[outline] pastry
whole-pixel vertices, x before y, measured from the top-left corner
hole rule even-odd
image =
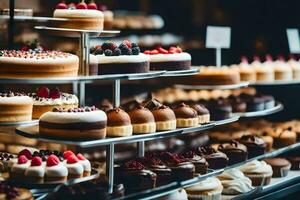
[[[211,169],[220,169],[225,168],[228,164],[228,160],[229,160],[227,156],[223,153],[219,151],[217,151],[213,148],[210,146],[203,146],[205,147],[200,147],[195,150],[196,154],[197,154],[204,157],[208,163],[208,167]]]
[[[82,165],[83,169],[83,177],[90,176],[91,174],[91,165],[90,161],[86,159],[83,155],[79,153],[78,155],[77,153],[77,157],[78,159],[80,164]]]
[[[272,167],[273,173],[273,177],[283,177],[287,176],[291,168],[291,163],[287,160],[283,158],[267,158],[263,160]]]
[[[272,136],[268,135],[268,133],[264,132],[258,135],[265,141],[266,145],[266,152],[270,152],[272,150],[273,146],[274,140]]]
[[[0,93],[0,122],[13,122],[30,121],[31,119],[32,112],[33,102],[31,98],[20,93],[17,93],[9,92],[7,93]]]
[[[257,96],[246,96],[248,97],[244,97],[247,104],[247,112],[250,112],[261,111],[265,109],[265,99],[263,97]]]
[[[222,194],[229,195],[237,195],[249,192],[250,191],[255,188],[252,185],[252,181],[247,177],[239,170],[234,168],[235,169],[231,169],[227,170],[220,175],[219,175],[216,177],[220,180],[223,187]]]
[[[44,165],[41,157],[35,156],[32,160],[30,166],[26,169],[25,174],[26,180],[30,182],[37,183],[43,183],[43,181],[45,173],[45,165]]]
[[[208,170],[208,163],[205,158],[196,154],[195,151],[190,151],[188,152],[187,152],[182,155],[185,159],[193,164],[194,164],[195,168],[195,174],[199,175],[206,174]]]
[[[192,127],[197,126],[199,122],[198,121],[198,116],[197,111],[187,105],[183,103],[179,104],[181,105],[175,106],[177,107],[172,110],[174,111],[176,118],[176,123],[178,128],[183,127]]]
[[[254,68],[254,67],[251,66],[248,61],[246,57],[242,57],[241,59],[241,63],[238,66],[239,71],[240,73],[240,77],[241,81],[254,82],[256,81],[256,72]]]
[[[209,111],[204,105],[200,104],[191,104],[190,107],[197,111],[198,117],[198,123],[201,124],[209,123],[210,121],[210,113]]]
[[[191,55],[185,52],[182,52],[181,48],[177,47],[171,47],[167,50],[159,46],[156,49],[152,50],[147,50],[143,53],[149,55],[150,61],[150,69],[154,71],[157,70],[175,71],[180,70],[187,70],[191,68]]]
[[[296,58],[291,55],[289,60],[288,63],[292,69],[293,73],[293,79],[295,80],[299,80],[300,78],[300,62],[295,59]]]
[[[10,172],[9,176],[11,179],[20,180],[24,180],[25,178],[25,173],[26,169],[30,166],[30,161],[25,157],[27,156],[22,155],[18,157],[18,162],[13,164],[13,165]]]
[[[14,187],[7,182],[5,181],[1,181],[0,184],[0,195],[1,199],[5,200],[7,199],[12,200],[32,200],[34,199],[32,194],[29,189],[19,188]]]
[[[76,108],[78,107],[78,99],[75,95],[61,92],[57,89],[51,90],[50,92],[49,88],[45,87],[39,87],[36,93],[32,93],[28,94],[33,100],[33,105],[32,118],[35,119],[39,119],[40,116],[44,113],[51,111],[55,108],[65,109]]]
[[[142,106],[139,106],[134,109],[128,112],[128,113],[130,117],[133,128],[133,134],[137,134],[154,133],[156,130],[156,125],[154,117],[150,110]]]
[[[202,181],[195,185],[185,188],[186,191],[188,195],[188,199],[191,200],[204,200],[202,199],[209,200],[219,200],[221,199],[221,195],[223,188],[222,184],[221,183],[217,178],[213,177],[210,177]]]
[[[82,0],[82,1],[75,6],[75,5],[71,3],[71,4],[67,5],[64,3],[59,3],[54,11],[53,16],[55,18],[64,18],[69,20],[63,21],[59,21],[55,23],[56,26],[62,28],[78,29],[91,30],[95,30],[99,31],[103,30],[104,22],[104,17],[103,12],[100,11],[96,9],[92,9]]]
[[[68,171],[68,179],[82,178],[83,176],[84,169],[82,164],[80,163],[78,157],[77,159],[76,155],[72,155],[68,156],[66,163],[66,167]]]
[[[28,51],[18,50],[4,50],[0,51],[0,78],[32,78],[71,77],[77,76],[79,67],[79,58],[75,55],[58,51],[54,51],[34,50],[29,49]]]
[[[293,72],[291,67],[285,62],[284,57],[280,56],[279,56],[277,60],[274,62],[274,66],[275,80],[292,80],[293,78]]]
[[[291,170],[300,170],[300,157],[296,156],[289,156],[291,157],[287,157],[287,158],[291,164]]]
[[[52,112],[48,112],[43,114],[40,118],[39,124],[39,128],[40,134],[55,137],[62,138],[85,139],[100,139],[106,137],[106,130],[107,118],[106,114],[102,111],[93,106],[94,107],[87,107],[70,109],[66,109],[54,108]]]
[[[98,74],[119,74],[140,73],[144,73],[149,72],[149,57],[146,55],[140,52],[138,45],[127,40],[124,40],[119,46],[113,42],[109,41],[104,43],[100,46],[101,49],[97,49],[91,53],[97,56],[98,60]]]
[[[60,161],[58,157],[54,155],[50,155],[47,160],[46,164],[45,179],[46,181],[51,182],[65,182],[67,179],[68,174],[68,170],[65,165],[61,162]]]
[[[208,108],[210,111],[212,120],[222,120],[227,119],[231,117],[232,117],[232,107],[229,103],[228,101],[222,100],[221,99],[219,100],[213,101],[209,106],[208,104]]]
[[[131,120],[129,115],[123,110],[120,108],[116,108],[109,110],[107,113],[107,136],[112,137],[117,137],[128,136],[132,135],[133,131],[133,128],[131,124]]]
[[[238,141],[246,146],[248,151],[248,158],[251,158],[264,154],[266,150],[266,144],[264,140],[257,136],[251,135],[243,135]]]
[[[239,97],[236,97],[232,95],[232,96],[229,97],[229,100],[232,108],[232,112],[235,113],[241,113],[246,112],[247,108],[247,105],[245,101]]]
[[[237,140],[241,138],[248,131],[244,132],[246,131],[214,131],[209,134],[209,135],[212,142],[219,143],[217,142],[221,143],[230,142],[232,140]]]
[[[245,175],[246,176],[251,179],[253,187],[254,186],[262,186],[270,184],[271,178],[273,173],[272,168],[272,167],[265,162],[263,161],[259,161],[255,160],[250,162],[249,162],[239,168]]]
[[[186,191],[184,189],[180,189],[178,190],[177,190],[167,195],[157,198],[157,200],[188,200],[188,197]]]
[[[283,130],[279,128],[280,129],[275,129],[272,133],[271,131],[271,135],[274,139],[274,147],[276,148],[280,148],[284,147],[289,146],[296,143],[297,141],[297,134],[293,131],[287,130]]]
[[[267,60],[267,61],[263,63],[262,64],[260,60],[258,57],[254,57],[254,61],[250,64],[255,68],[256,73],[256,77],[257,81],[262,82],[271,82],[275,80],[275,78],[273,66],[272,57],[271,59],[268,55]]]
[[[229,159],[229,160],[228,164],[231,165],[242,162],[246,160],[247,160],[248,153],[247,148],[245,145],[238,143],[240,142],[234,141],[229,142],[231,143],[225,143],[221,144],[218,146],[218,150],[226,154]]]

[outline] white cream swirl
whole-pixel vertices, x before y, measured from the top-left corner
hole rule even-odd
[[[266,174],[272,174],[273,172],[272,167],[265,162],[263,161],[254,160],[254,161],[249,162],[239,168],[242,172],[246,174],[249,173]]]
[[[158,198],[157,200],[188,200],[187,194],[185,190],[184,189],[180,189],[168,195]]]
[[[219,179],[218,179],[214,177],[210,177],[210,178],[205,179],[207,180],[202,181],[199,183],[193,186],[186,188],[187,193],[197,191],[207,191],[216,189],[220,187],[222,187],[222,185]]]

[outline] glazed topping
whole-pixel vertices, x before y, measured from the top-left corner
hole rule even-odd
[[[141,170],[145,169],[145,166],[141,163],[137,161],[136,161],[132,160],[134,161],[129,161],[125,163],[124,162],[124,167],[128,169]]]
[[[67,158],[73,155],[75,155],[72,151],[68,150],[67,152],[66,150],[63,154],[63,158],[65,159],[69,159]]]
[[[44,51],[38,52],[30,50],[29,51],[15,50],[4,50],[0,51],[0,57],[10,57],[14,58],[33,59],[39,60],[48,59],[55,59],[68,58],[71,54],[63,52],[57,51]]]
[[[15,156],[11,154],[7,153],[0,152],[0,161],[8,161],[14,158],[15,158]]]
[[[169,54],[182,53],[182,49],[179,47],[177,47],[171,46],[168,50],[163,48],[160,46],[159,45],[156,49],[152,50],[148,50],[144,51],[144,54],[152,55],[161,54]]]
[[[126,56],[134,55],[138,55],[140,54],[140,50],[139,46],[135,43],[132,43],[132,42],[128,40],[124,40],[120,45],[118,45],[111,41],[108,41],[102,44],[103,45],[98,45],[90,49],[90,52],[95,55],[100,55],[104,54],[106,56],[117,56],[128,55]]]
[[[58,112],[63,113],[61,112],[65,113],[67,112],[70,113],[74,113],[85,112],[89,112],[96,111],[99,109],[94,106],[91,107],[87,107],[73,108],[66,109],[62,108],[55,108],[51,111],[54,112]]]
[[[50,167],[58,165],[60,162],[60,161],[57,156],[53,155],[50,155],[47,160],[47,164],[46,162],[47,167]]]
[[[245,144],[249,144],[262,145],[260,146],[266,145],[265,141],[261,138],[257,136],[251,135],[245,135],[241,137],[240,142]]]
[[[177,118],[196,118],[198,114],[197,115],[197,111],[193,109],[189,106],[184,103],[182,103],[178,105],[174,110],[175,114]]]
[[[116,126],[129,125],[131,124],[131,120],[129,115],[123,110],[120,108],[115,108],[108,111],[107,112],[107,125],[110,126]]]
[[[286,166],[290,165],[290,162],[287,160],[283,158],[267,158],[263,160],[268,164],[272,166],[278,166],[283,167],[281,166]]]
[[[80,161],[86,160],[86,158],[80,153],[79,154],[78,152],[77,157]]]
[[[142,157],[137,159],[137,161],[141,163],[146,166],[150,167],[151,166],[165,166],[163,162],[159,159],[155,157],[151,156],[145,156],[147,157]]]
[[[29,161],[28,160],[25,155],[22,155],[18,157],[18,164],[25,164]]]
[[[19,195],[19,190],[15,187],[8,185],[8,183],[6,182],[1,181],[0,184],[0,193],[2,193],[6,194],[6,199],[17,199],[17,198],[20,194]]]
[[[153,110],[158,108],[162,106],[163,106],[159,101],[155,99],[150,99],[152,100],[147,100],[142,103],[142,105],[150,110]]]
[[[31,166],[41,166],[42,164],[42,158],[41,158],[37,156],[33,158],[31,164]]]
[[[67,159],[67,164],[73,164],[79,162],[79,159],[75,156],[77,155],[70,155]]]
[[[0,93],[0,97],[7,97],[22,96],[26,96],[26,94],[25,93],[21,93],[9,91],[8,92],[4,92]]]
[[[32,159],[32,155],[30,151],[27,149],[23,149],[23,150],[19,152],[18,157],[22,156],[23,154],[27,159],[31,160]]]

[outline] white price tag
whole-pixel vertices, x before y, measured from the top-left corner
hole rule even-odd
[[[288,29],[286,30],[287,34],[288,41],[290,52],[291,53],[300,53],[300,44],[299,33],[298,29]]]
[[[206,38],[206,48],[214,48],[218,49],[225,48],[227,49],[230,48],[231,36],[231,28],[229,27],[221,27],[213,26],[209,26],[207,27]]]

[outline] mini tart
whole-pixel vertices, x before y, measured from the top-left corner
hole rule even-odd
[[[10,92],[6,93],[0,93],[0,123],[3,122],[13,122],[30,121],[31,119],[33,104],[33,102],[31,98],[27,96],[25,96],[19,93],[15,93]]]
[[[82,164],[80,163],[78,158],[74,155],[72,155],[67,158],[67,161],[65,165],[68,171],[68,179],[82,178],[83,176],[84,169]]]
[[[66,93],[61,93],[60,97],[58,98],[52,99],[54,98],[48,98],[38,97],[36,93],[32,93],[28,95],[33,99],[33,107],[32,118],[35,119],[39,119],[42,114],[48,112],[52,111],[55,108],[68,110],[69,109],[78,108],[78,99],[75,95]]]
[[[243,135],[238,141],[246,146],[248,151],[248,158],[251,158],[264,154],[266,150],[266,144],[264,140],[258,136],[250,135]]]
[[[232,141],[229,143],[220,144],[218,147],[218,150],[226,154],[229,159],[229,163],[227,164],[231,165],[242,162],[246,160],[247,160],[248,153],[247,148],[245,145],[238,143],[240,142],[234,141]]]
[[[65,110],[66,109],[58,109],[56,108],[51,112],[44,113],[40,118],[39,124],[39,128],[40,134],[49,136],[62,138],[83,139],[100,139],[106,137],[106,130],[107,118],[106,114],[102,111],[94,107],[86,107],[82,108],[78,108]]]
[[[123,110],[120,108],[116,108],[109,110],[107,113],[108,122],[107,123],[107,136],[112,137],[118,137],[131,136],[133,132],[133,128],[131,124],[131,120],[129,115]]]
[[[263,160],[268,164],[271,165],[273,172],[273,176],[271,177],[283,177],[287,176],[291,168],[291,163],[287,160],[283,158],[267,158]]]
[[[68,174],[68,170],[64,164],[54,155],[50,155],[47,160],[46,165],[45,180],[49,182],[65,182],[67,179]]]
[[[201,124],[209,123],[210,121],[210,113],[209,111],[204,105],[200,104],[192,104],[191,107],[192,108],[197,111],[198,117],[198,123]]]
[[[53,14],[54,18],[65,18],[70,20],[58,22],[55,24],[59,27],[64,28],[78,29],[93,30],[99,30],[99,31],[103,30],[104,24],[104,13],[98,10],[75,9],[56,9]]]
[[[156,125],[154,117],[150,110],[142,106],[138,106],[137,108],[130,111],[128,113],[130,117],[133,128],[133,134],[137,134],[154,133],[156,130]]]
[[[182,103],[174,109],[173,110],[175,114],[177,123],[177,127],[193,127],[198,125],[199,124],[197,111],[187,105],[183,103]]]

